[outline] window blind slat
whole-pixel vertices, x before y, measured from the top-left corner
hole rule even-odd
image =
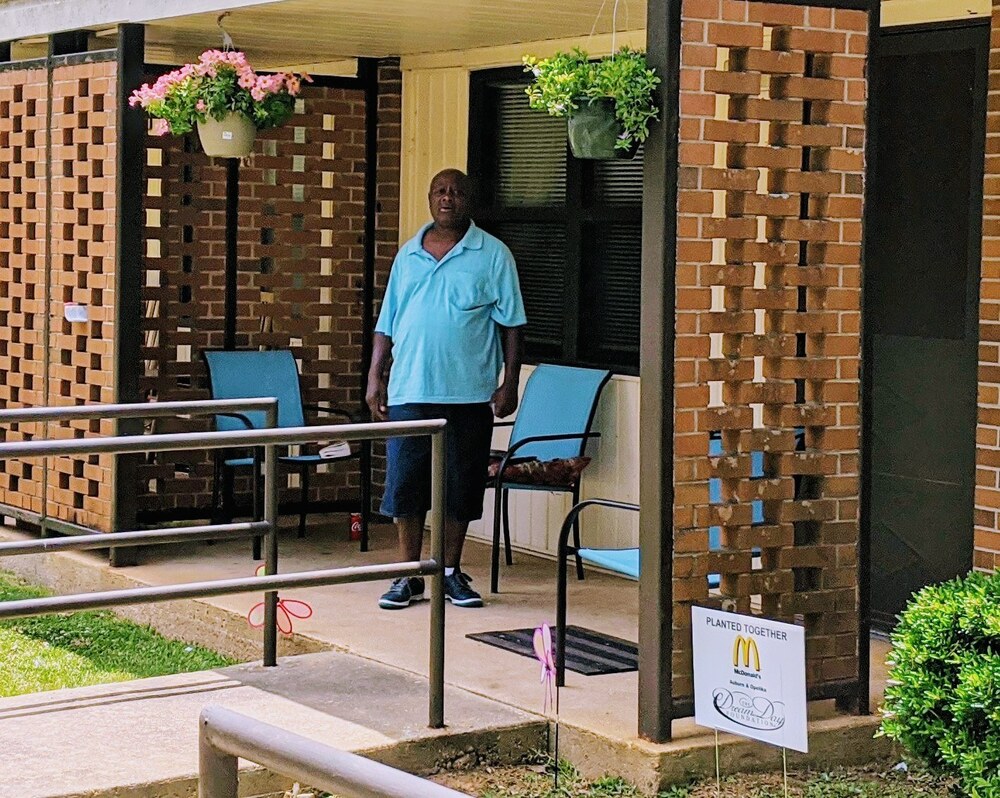
[[[642,200],[643,178],[643,147],[641,144],[634,159],[595,161],[593,195],[596,202],[609,205],[640,205]]]
[[[588,304],[587,317],[592,319],[591,330],[582,331],[591,357],[600,360],[616,356],[621,359],[624,352],[630,362],[637,363],[640,320],[641,223],[611,223],[595,231],[592,272],[589,282],[592,290],[584,292],[584,301]]]
[[[511,250],[515,258],[528,322],[525,336],[529,341],[561,346],[563,341],[564,273],[566,240],[564,227],[560,225],[524,222],[508,222],[494,225],[494,232]]]
[[[578,162],[568,154],[566,121],[530,109],[525,92],[526,81],[500,74],[477,83],[479,106],[486,112],[474,119],[469,144],[486,148],[475,154],[481,163],[485,205],[476,220],[510,247],[516,260],[527,316],[526,349],[529,359],[631,368],[638,364],[641,225],[643,170],[642,149],[633,160]],[[579,274],[580,286],[569,285],[569,275]]]
[[[500,123],[497,133],[497,174],[496,198],[499,204],[506,207],[519,206],[563,205],[565,201],[566,181],[566,121],[529,108],[523,84],[506,84],[496,88]]]

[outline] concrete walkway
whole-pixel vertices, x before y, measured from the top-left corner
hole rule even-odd
[[[468,633],[530,627],[555,618],[555,565],[549,560],[515,553],[515,566],[503,568],[500,595],[488,595],[488,548],[470,540],[462,564],[488,601],[481,611],[448,607],[446,627],[446,682],[454,688],[505,705],[520,717],[539,717],[543,698],[536,661],[466,638]],[[623,775],[650,791],[697,774],[714,773],[714,736],[688,718],[673,722],[673,742],[656,746],[637,738],[637,676],[635,672],[591,677],[570,673],[561,695],[562,753],[590,776],[608,772]],[[386,584],[362,583],[287,592],[282,596],[306,600],[315,608],[312,618],[295,622],[295,636],[282,641],[281,654],[335,649],[389,667],[413,679],[410,699],[422,708],[426,698],[429,614],[427,604],[392,612],[379,610],[375,603]],[[16,570],[29,580],[48,585],[60,593],[83,592],[139,584],[164,584],[248,575],[254,571],[247,542],[229,542],[213,545],[175,546],[146,550],[140,566],[112,570],[97,553],[75,553],[0,559],[0,567]],[[244,615],[260,596],[242,595],[131,608],[128,614],[169,634],[247,658],[260,656],[260,633],[249,629]],[[281,573],[394,560],[393,530],[375,528],[370,552],[363,554],[345,538],[346,520],[335,516],[316,525],[304,540],[287,533],[281,540]],[[838,715],[830,701],[810,704],[811,755],[788,757],[798,766],[864,762],[893,755],[886,741],[872,741],[875,718]],[[599,573],[589,573],[585,582],[569,581],[569,622],[634,642],[637,638],[638,592],[635,582]],[[780,766],[780,753],[766,746],[724,736],[723,766],[729,770]],[[886,646],[874,645],[872,661],[872,705],[881,699]],[[374,694],[355,685],[346,704],[375,704],[379,699],[377,682],[366,682]],[[448,706],[446,718],[464,729],[474,728],[457,703]],[[275,671],[289,674],[299,659],[287,659]],[[0,723],[0,743],[6,733]]]
[[[220,670],[0,699],[0,797],[9,798],[61,798],[105,795],[117,798],[177,798],[196,795],[198,714],[204,705],[220,705],[339,748],[358,752],[411,772],[426,773],[443,767],[474,765],[477,760],[511,762],[545,746],[547,728],[542,719],[452,686],[446,692],[447,729],[427,729],[427,680],[356,656],[330,652],[288,658],[272,669],[249,664]],[[290,780],[242,763],[241,794],[254,795],[288,789]]]

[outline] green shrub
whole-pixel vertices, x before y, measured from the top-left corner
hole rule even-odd
[[[904,610],[893,636],[889,662],[891,670],[887,686],[880,734],[896,740],[935,770],[955,776],[966,793],[973,798],[1000,798],[1000,576],[976,573],[919,591]]]

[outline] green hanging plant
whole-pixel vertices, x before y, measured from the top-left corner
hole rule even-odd
[[[618,128],[614,149],[625,151],[632,150],[647,138],[649,122],[658,117],[659,110],[654,103],[654,91],[661,80],[647,64],[645,53],[624,46],[611,55],[593,61],[583,49],[575,48],[569,53],[559,52],[549,58],[540,59],[530,56],[523,57],[524,70],[533,74],[535,81],[526,89],[531,109],[546,111],[556,117],[572,117],[584,106],[590,106],[612,100]]]

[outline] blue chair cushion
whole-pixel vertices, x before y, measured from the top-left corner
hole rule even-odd
[[[329,458],[324,458],[317,455],[287,455],[279,457],[279,462],[286,464],[299,466],[314,465],[319,465],[326,462],[336,462],[353,457],[353,455],[348,455],[343,457]],[[249,457],[228,459],[224,461],[226,466],[232,468],[251,467],[253,464],[253,459]]]
[[[630,548],[628,549],[580,549],[578,553],[582,560],[638,580],[640,571],[640,552],[638,548]],[[718,588],[721,580],[719,574],[708,574],[708,585],[713,588]]]
[[[631,548],[627,549],[579,549],[579,556],[583,560],[635,579],[639,579],[640,553],[638,548]]]

